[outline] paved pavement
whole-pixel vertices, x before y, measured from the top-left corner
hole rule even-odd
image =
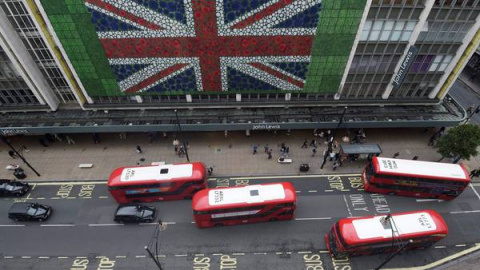
[[[49,147],[44,147],[38,142],[39,136],[11,137],[11,143],[17,150],[25,146],[28,150],[23,152],[24,157],[42,176],[37,176],[18,158],[13,160],[8,154],[8,148],[4,145],[0,145],[0,164],[3,168],[12,163],[21,165],[25,170],[28,181],[43,180],[102,180],[107,179],[111,171],[118,167],[162,161],[169,163],[187,162],[185,157],[175,155],[172,136],[158,139],[149,144],[147,133],[128,134],[126,139],[122,140],[118,134],[100,134],[101,142],[95,145],[90,134],[80,134],[68,135],[77,143],[70,145],[65,142],[51,142]],[[202,161],[208,166],[213,166],[213,176],[302,175],[299,169],[301,163],[310,163],[310,171],[305,174],[333,174],[333,163],[329,160],[322,170],[320,166],[323,160],[322,152],[327,146],[324,138],[318,138],[317,154],[312,158],[312,147],[300,148],[305,138],[309,142],[314,138],[312,130],[308,131],[292,131],[289,136],[284,130],[275,134],[271,132],[252,132],[249,137],[240,132],[230,132],[225,139],[223,133],[184,133],[184,140],[189,142],[188,154],[191,161]],[[398,152],[398,158],[411,159],[415,156],[419,156],[419,160],[436,161],[441,157],[433,148],[427,145],[428,139],[437,130],[411,129],[366,129],[367,143],[378,143],[384,152],[380,156],[391,157]],[[352,162],[346,162],[334,172],[340,173],[360,173],[365,163],[365,158]],[[279,164],[276,159],[281,155],[280,143],[285,143],[290,149],[288,158],[292,159],[292,164]],[[469,170],[480,167],[480,158],[473,158],[469,161],[463,161]],[[269,160],[264,152],[265,143],[273,150],[273,158]],[[0,178],[12,178],[12,172],[2,168]],[[79,168],[79,164],[92,163],[93,168]],[[345,134],[345,130],[341,130],[337,133],[338,141]],[[253,144],[258,144],[258,153],[253,156]],[[137,154],[136,145],[141,146],[143,153]]]

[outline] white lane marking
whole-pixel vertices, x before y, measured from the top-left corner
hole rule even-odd
[[[53,197],[50,199],[62,199],[59,197]]]
[[[308,192],[310,193],[317,192],[319,191],[315,190],[309,190]]]
[[[186,254],[176,254],[173,256],[178,257],[185,257],[188,255]]]
[[[36,182],[35,185],[34,183],[30,190],[31,191],[32,191],[36,188],[37,184]]]
[[[471,187],[474,192],[479,199],[480,201],[480,195],[479,194],[475,189],[471,183],[470,185]]]
[[[459,211],[449,212],[452,214],[456,214],[471,213],[479,213],[480,211],[480,210],[474,210],[472,211]]]
[[[361,176],[361,174],[337,174],[333,175],[324,174],[320,175],[305,175],[297,176],[299,175],[285,176],[273,176],[253,177],[233,177],[228,179],[233,180],[242,180],[249,179],[247,180],[256,179],[276,179],[295,178],[314,178],[319,177],[326,178],[330,176]],[[213,179],[209,179],[209,181],[216,181],[216,178],[211,178]]]
[[[195,256],[206,256],[203,254],[195,254]]]
[[[298,254],[310,254],[313,252],[309,251],[299,251]]]
[[[42,186],[50,186],[67,185],[86,185],[107,184],[107,181],[93,181],[75,182],[60,182],[56,181],[58,182],[48,182],[36,183],[37,185]]]
[[[138,258],[144,258],[147,256],[143,255],[138,255],[134,257]]]
[[[292,252],[276,252],[277,255],[286,254],[292,254]]]
[[[11,256],[4,256],[4,259],[12,259],[15,257]]]
[[[417,202],[432,202],[436,201],[439,202],[443,202],[443,200],[435,199],[416,199]]]
[[[108,196],[100,196],[97,198],[103,199],[108,198]]]
[[[301,193],[301,191],[294,191],[297,193]]]
[[[78,256],[75,258],[86,259],[88,257]]]
[[[88,226],[93,227],[108,226],[122,226],[125,224],[88,224]]]
[[[237,256],[241,256],[246,254],[244,253],[232,253],[232,255]]]
[[[333,192],[335,190],[323,190],[326,192]]]
[[[349,215],[351,218],[352,214],[347,200],[345,195],[343,195],[343,197],[345,204],[347,208],[347,210],[349,214]]]
[[[255,255],[267,255],[267,253],[252,253]]]
[[[454,246],[458,247],[464,247],[467,245],[465,244],[458,244]]]
[[[327,250],[324,251],[322,250],[318,252],[323,253],[329,253],[329,251]]]
[[[211,255],[218,256],[222,256],[224,254],[215,253]]]
[[[438,248],[438,249],[442,248],[446,248],[446,246],[436,246],[433,248]]]
[[[72,224],[43,224],[39,226],[43,227],[73,227],[76,225]]]
[[[480,187],[480,183],[471,183],[472,186],[475,186]]]
[[[155,257],[160,258],[166,258],[166,255],[158,255]]]
[[[120,255],[116,256],[116,258],[125,258],[127,257],[123,255]]]
[[[0,227],[24,227],[25,225],[16,224],[13,224],[9,225],[0,225]]]
[[[32,258],[30,257],[32,256],[21,256],[21,258],[28,259]]]
[[[43,197],[39,197],[35,199],[42,200],[46,198]]]
[[[322,217],[318,218],[295,218],[295,220],[299,221],[314,220],[329,220],[332,218],[330,217]]]
[[[60,259],[67,259],[70,257],[64,256],[60,256],[56,258]]]
[[[41,259],[49,259],[50,257],[39,256],[38,258]]]

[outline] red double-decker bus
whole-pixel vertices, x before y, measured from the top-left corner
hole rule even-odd
[[[375,157],[372,160],[365,168],[361,177],[366,191],[376,193],[382,193],[392,195],[396,195],[418,197],[450,200],[460,195],[470,182],[470,178],[468,173],[464,166],[460,164],[455,164],[409,160]]]
[[[208,189],[202,190],[195,194],[192,201],[193,216],[197,226],[202,228],[207,227],[241,224],[267,221],[288,220],[293,219],[296,206],[296,195],[293,184],[286,182],[274,183],[234,187]]]
[[[168,200],[191,199],[196,192],[207,187],[207,178],[206,168],[204,164],[200,162],[192,163],[172,164],[144,166],[122,167],[115,169],[111,174],[108,180],[108,189],[114,199],[119,203],[144,202],[150,202]]]
[[[436,211],[430,210],[419,211],[400,213],[384,216],[373,216],[353,218],[347,218],[339,220],[324,237],[327,248],[332,256],[337,259],[349,256],[364,255],[395,252],[400,250],[419,249],[425,249],[448,235],[448,228],[443,218]]]

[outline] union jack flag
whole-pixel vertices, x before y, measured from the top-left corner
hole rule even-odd
[[[321,0],[85,0],[85,4],[89,10],[100,42],[121,90],[126,93],[176,91],[229,91],[252,90],[301,90],[304,85],[318,19],[318,14],[321,9]]]

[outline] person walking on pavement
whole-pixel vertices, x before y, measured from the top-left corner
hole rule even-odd
[[[435,145],[435,141],[437,137],[437,133],[434,134],[430,137],[428,142],[428,146],[433,146]]]
[[[268,156],[268,159],[272,159],[272,149],[269,149],[268,154],[267,152]]]
[[[312,157],[314,157],[317,151],[316,148],[313,148],[312,151]]]
[[[305,139],[301,147],[302,148],[308,148],[308,141],[309,140]]]
[[[264,147],[264,152],[267,153],[268,153],[269,149],[269,148],[268,144],[265,144]]]
[[[317,148],[317,143],[316,139],[314,139],[310,142],[310,146],[315,147],[313,148]]]
[[[470,178],[479,176],[480,175],[480,171],[479,169],[475,169],[471,171],[469,177],[470,175]]]
[[[211,176],[213,173],[213,167],[210,166],[207,170],[209,176]]]
[[[136,148],[136,152],[139,154],[143,153],[142,149],[140,148],[142,147],[137,145]]]
[[[8,153],[13,159],[16,159],[17,156],[13,150],[9,150]]]
[[[257,152],[258,147],[255,143],[252,147],[253,149],[253,154],[254,156]]]
[[[67,142],[70,146],[70,144],[75,144],[75,142],[72,138],[67,135],[65,137],[67,141]]]

